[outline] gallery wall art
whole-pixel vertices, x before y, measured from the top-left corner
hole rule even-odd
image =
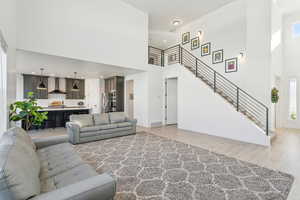
[[[211,43],[210,42],[202,45],[201,46],[201,56],[204,57],[202,56],[207,56],[211,54]]]
[[[212,56],[212,63],[215,64],[221,63],[224,62],[224,51],[222,48],[221,50],[213,51]]]
[[[190,41],[190,32],[185,32],[187,33],[183,33],[182,36],[182,45],[188,44]]]
[[[194,37],[196,38],[192,38],[191,41],[191,50],[194,50],[199,48],[200,46],[200,42],[199,37]]]
[[[237,72],[238,70],[238,58],[233,58],[225,60],[225,72],[228,73]]]

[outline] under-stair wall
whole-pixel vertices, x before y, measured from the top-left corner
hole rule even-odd
[[[178,128],[191,131],[222,137],[245,142],[268,146],[270,145],[270,139],[261,128],[256,125],[244,115],[241,113],[236,111],[234,107],[223,99],[218,93],[214,93],[211,88],[204,83],[201,79],[194,77],[196,76],[180,64],[176,64],[164,67],[164,77],[168,77],[169,72],[178,77]]]

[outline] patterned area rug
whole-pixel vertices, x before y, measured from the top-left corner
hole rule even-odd
[[[294,179],[291,175],[265,168],[206,150],[204,149],[143,132],[136,135],[110,139],[75,146],[75,148],[85,161],[95,167],[98,173],[110,173],[117,181],[117,194],[114,200],[286,200]]]

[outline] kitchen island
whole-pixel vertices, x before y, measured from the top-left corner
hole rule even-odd
[[[43,112],[48,112],[48,119],[44,121],[44,122],[41,127],[34,126],[30,129],[38,129],[43,128],[41,129],[50,128],[65,127],[66,124],[69,120],[70,115],[77,114],[89,114],[90,112],[90,108],[81,106],[75,106],[71,107],[65,106],[62,106],[58,107],[45,107],[42,109],[38,111]],[[22,127],[24,128],[25,127],[24,123],[22,123]]]

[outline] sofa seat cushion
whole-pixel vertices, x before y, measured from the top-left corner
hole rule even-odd
[[[41,180],[41,189],[42,193],[50,192],[51,191],[57,189],[76,183],[84,180],[98,175],[92,167],[86,164],[82,164],[69,170],[62,173],[56,175],[50,178]]]
[[[113,134],[117,132],[123,131],[127,131],[132,129],[132,127],[123,127],[121,128],[117,128],[102,130],[94,132],[87,132],[81,133],[80,137],[84,138],[87,137],[92,137],[102,135]]]
[[[87,126],[89,127],[84,127],[80,128],[80,132],[92,132],[101,130],[101,126]]]
[[[70,144],[65,143],[63,144],[56,145],[43,149],[42,149],[37,152],[39,156],[41,162],[41,166],[40,179],[46,179],[73,168],[83,163],[80,157],[80,156],[75,153],[74,153],[73,149]],[[56,146],[56,149],[52,148]],[[49,150],[52,149],[51,151]]]
[[[111,112],[113,113],[109,113],[110,121],[112,123],[119,123],[124,122],[128,119],[127,118],[124,112]]]
[[[103,125],[108,124],[110,123],[108,114],[106,113],[102,113],[104,114],[93,114],[94,122],[94,123],[96,126],[99,125]]]
[[[79,124],[80,124],[81,127],[93,126],[94,124],[93,116],[88,114],[79,114],[77,115],[72,115],[70,116],[70,120],[71,122],[75,122]]]
[[[89,132],[101,131],[102,130],[113,129],[117,128],[117,125],[115,124],[108,124],[106,125],[95,126],[85,127],[81,128],[80,130],[82,133]]]
[[[99,126],[100,128],[100,130],[104,130],[113,129],[117,128],[117,125],[115,124],[106,124],[108,125],[103,125]]]
[[[62,143],[60,144],[54,145],[40,149],[37,152],[39,156],[42,154],[45,156],[50,156],[54,155],[54,156],[58,154],[65,153],[69,153],[67,152],[71,153],[75,151],[74,150],[71,144],[67,143]]]
[[[82,164],[82,160],[75,154],[72,154],[66,157],[64,156],[59,156],[55,158],[53,158],[47,161],[43,161],[41,162],[41,166],[40,179],[46,179],[50,177],[52,177],[58,174],[62,173],[66,171]]]
[[[118,128],[126,127],[130,127],[133,125],[129,122],[124,122],[120,123],[116,123],[116,124]]]

